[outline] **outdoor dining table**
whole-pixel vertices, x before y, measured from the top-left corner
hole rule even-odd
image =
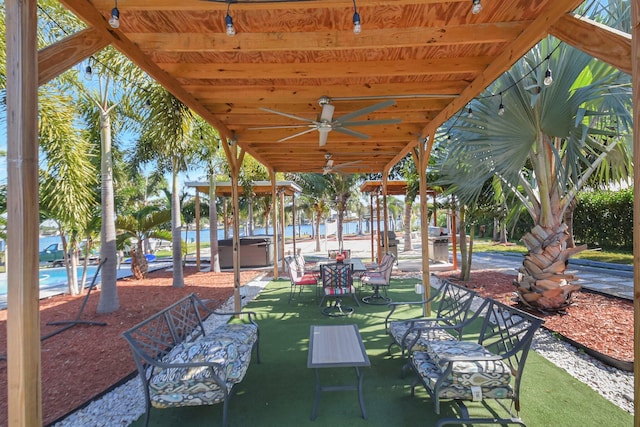
[[[363,273],[367,271],[367,269],[361,259],[357,258],[347,258],[349,259],[344,259],[343,264],[352,264],[352,270],[355,276],[359,277]],[[320,273],[321,265],[326,264],[336,263],[338,261],[332,260],[323,260],[325,261],[320,261],[313,266],[312,271],[315,273]]]

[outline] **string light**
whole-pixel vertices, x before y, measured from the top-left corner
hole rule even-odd
[[[225,19],[226,30],[226,34],[231,37],[235,35],[236,33],[235,26],[234,28],[233,20],[229,13],[231,2],[231,0],[228,1],[227,13]]]
[[[472,13],[475,14],[479,14],[482,9],[481,0],[472,0],[473,4],[472,9]]]
[[[354,0],[353,0],[354,8],[353,23],[354,25],[353,30],[354,34],[360,34],[362,30],[361,21],[359,13],[357,11],[356,1]]]
[[[84,71],[84,76],[85,80],[89,81],[92,80],[93,76],[93,71],[90,62],[89,62]]]
[[[472,117],[473,119],[473,111],[470,105],[469,106],[469,107],[467,111],[467,118],[471,119]]]
[[[117,0],[115,0],[115,4],[114,7],[111,12],[111,16],[108,22],[111,27],[115,29],[119,28],[120,24],[119,17],[120,17],[119,10],[117,6]]]
[[[503,103],[502,92],[500,92],[500,102],[498,110],[498,114],[499,116],[503,116],[505,111],[505,108]]]
[[[545,74],[544,80],[543,81],[545,86],[549,86],[551,85],[553,81],[552,74],[549,64],[550,60],[550,58],[548,55],[546,58],[547,64],[547,68]]]

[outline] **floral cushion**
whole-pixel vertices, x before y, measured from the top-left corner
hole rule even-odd
[[[501,399],[509,399],[513,397],[513,389],[510,384],[506,384],[498,386],[482,385],[478,387],[481,391],[481,396],[476,391],[475,395],[471,386],[461,384],[454,382],[452,378],[445,379],[436,391],[436,383],[442,374],[440,367],[436,365],[426,352],[417,352],[413,354],[412,363],[418,373],[424,380],[427,387],[441,399],[478,400],[478,397],[482,398]]]
[[[177,344],[162,360],[167,363],[192,363],[213,362],[221,364],[215,367],[193,367],[157,369],[149,382],[150,397],[152,405],[159,408],[177,406],[190,406],[216,403],[224,400],[225,392],[214,378],[214,372],[223,383],[228,391],[243,379],[249,366],[251,351],[241,351],[242,347],[247,345],[229,339],[218,337],[218,339],[209,339]]]
[[[426,351],[426,347],[429,341],[436,340],[456,340],[453,336],[445,330],[438,328],[438,324],[436,320],[417,320],[412,323],[409,321],[392,321],[389,326],[389,331],[395,342],[403,347],[407,346],[416,339],[417,332],[413,331],[409,333],[403,343],[403,338],[412,325],[415,327],[434,327],[436,328],[422,331],[419,339],[413,346],[411,350],[414,351]]]
[[[500,359],[496,361],[457,361],[453,362],[452,371],[448,379],[454,384],[466,387],[478,386],[487,387],[505,387],[510,384],[512,375],[510,367]],[[445,360],[450,357],[463,356],[474,358],[480,358],[493,356],[493,354],[477,343],[468,341],[459,341],[452,340],[448,341],[432,341],[427,344],[426,352],[436,366],[442,371],[446,369],[449,362]]]

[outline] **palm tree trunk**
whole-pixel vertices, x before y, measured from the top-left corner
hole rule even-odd
[[[412,251],[411,233],[411,220],[412,206],[412,202],[406,199],[405,201],[404,218],[404,251]]]
[[[104,263],[101,269],[101,290],[96,313],[103,314],[110,313],[119,309],[119,303],[117,289],[117,255],[115,221],[115,213],[112,160],[110,111],[100,107],[101,161],[101,193],[102,203],[101,246],[101,259]]]
[[[461,205],[459,212],[460,212],[459,217],[460,226],[459,231],[459,241],[461,260],[461,271],[460,280],[467,281],[469,280],[469,276],[470,268],[467,264],[468,263],[467,252],[466,228],[465,219],[465,212],[466,210],[464,205]]]
[[[180,200],[178,190],[178,181],[177,166],[174,160],[172,167],[172,208],[171,212],[172,236],[173,273],[173,287],[180,288],[184,287],[184,277],[182,261],[182,248],[181,239]]]
[[[315,236],[316,246],[315,251],[320,253],[321,249],[321,245],[319,228],[321,223],[322,217],[322,211],[317,209],[316,214],[316,218],[315,222],[316,226],[316,231]],[[326,229],[325,232],[326,234]]]
[[[216,198],[215,194],[216,192],[216,187],[215,178],[212,173],[209,176],[209,205],[210,227],[210,271],[219,273],[221,271],[220,267],[219,258],[218,235],[217,228],[218,220]]]
[[[521,239],[529,251],[519,269],[518,280],[513,282],[517,289],[521,302],[527,306],[545,312],[559,311],[571,304],[573,293],[579,290],[582,286],[570,283],[576,281],[577,277],[570,273],[566,273],[568,259],[573,255],[587,249],[587,245],[571,248],[566,247],[569,236],[566,224],[562,223],[556,228],[547,228],[537,225]]]

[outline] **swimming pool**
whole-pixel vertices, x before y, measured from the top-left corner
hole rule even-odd
[[[59,268],[44,268],[39,270],[39,276],[40,290],[45,290],[56,287],[67,286],[67,275],[66,270],[63,266]],[[87,273],[86,286],[90,285],[93,278],[98,267],[97,265],[88,266]],[[0,278],[0,295],[7,295],[7,278],[5,273]],[[129,266],[123,266],[117,270],[117,277],[120,278],[132,275]],[[80,280],[82,276],[83,267],[78,267],[78,280]],[[96,280],[96,284],[100,282],[100,276],[99,274]]]

